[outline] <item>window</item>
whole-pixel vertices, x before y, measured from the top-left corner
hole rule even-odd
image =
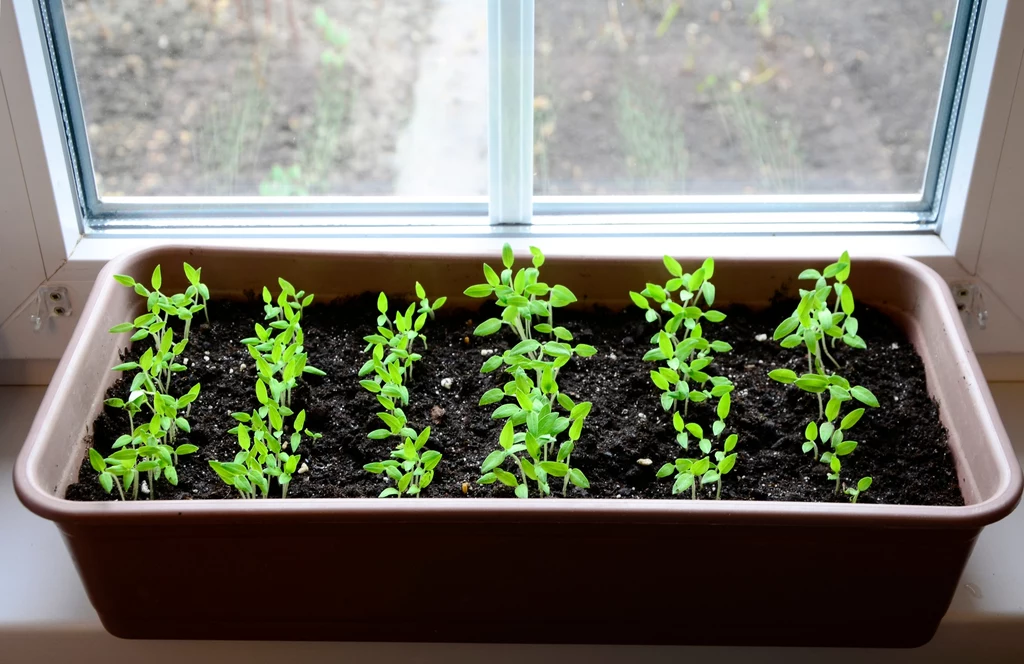
[[[94,229],[190,223],[220,217],[316,225],[379,217],[398,223],[484,224],[529,222],[532,215],[562,219],[609,213],[605,220],[686,223],[688,213],[801,213],[813,219],[901,222],[923,228],[936,220],[981,0],[865,0],[853,4],[826,0],[326,0],[39,0],[72,150],[83,214]]]

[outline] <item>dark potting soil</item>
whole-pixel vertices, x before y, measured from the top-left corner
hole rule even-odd
[[[588,491],[570,486],[569,497],[636,498],[671,498],[672,479],[656,479],[658,467],[681,456],[669,415],[662,408],[643,356],[655,331],[635,308],[624,311],[558,311],[557,322],[572,330],[578,342],[593,344],[600,352],[591,358],[575,358],[559,373],[560,388],[575,400],[594,402],[573,459],[592,484]],[[843,480],[850,484],[867,475],[875,482],[861,501],[894,504],[963,505],[956,472],[936,403],[928,396],[922,362],[900,328],[882,313],[861,306],[857,312],[867,351],[838,346],[833,352],[851,383],[863,385],[874,393],[882,406],[869,409],[848,437],[860,441],[856,451],[843,459]],[[801,452],[805,425],[819,413],[815,396],[768,379],[769,370],[785,366],[801,374],[807,358],[770,340],[776,325],[793,311],[794,303],[786,300],[761,311],[726,306],[727,320],[707,326],[706,336],[730,342],[734,351],[718,356],[711,368],[735,383],[728,432],[739,433],[737,464],[723,483],[722,499],[789,501],[846,501],[826,477],[827,468]],[[293,408],[307,410],[307,427],[324,435],[319,441],[305,441],[299,451],[308,470],[294,476],[288,497],[374,497],[387,485],[384,479],[362,470],[364,464],[389,458],[389,442],[368,440],[367,433],[379,427],[377,399],[358,384],[357,372],[365,359],[363,337],[375,331],[375,296],[309,307],[303,318],[310,363],[328,373],[326,377],[307,376],[293,394]],[[414,429],[432,426],[429,447],[444,455],[425,497],[512,496],[512,490],[501,485],[477,485],[481,462],[496,446],[502,422],[489,417],[495,406],[477,406],[482,393],[507,381],[504,373],[480,374],[486,351],[502,352],[515,342],[511,332],[480,338],[471,334],[482,312],[442,310],[424,329],[430,347],[414,367],[407,415]],[[238,497],[209,467],[208,460],[231,460],[238,449],[231,413],[256,407],[254,362],[239,340],[252,335],[253,322],[264,319],[261,303],[216,301],[210,304],[212,323],[197,330],[184,354],[189,370],[175,376],[170,393],[180,395],[197,381],[203,386],[190,415],[191,433],[178,438],[199,445],[199,452],[179,459],[177,488],[161,480],[156,486],[157,499],[205,499]],[[106,456],[114,440],[130,428],[124,412],[107,407],[93,425],[93,444]],[[85,480],[67,488],[67,499],[106,500],[116,498],[102,491],[86,458],[79,474]],[[714,417],[709,405],[692,403],[689,418],[709,429]],[[108,392],[108,397],[126,397],[129,384],[123,377]],[[125,354],[137,358],[138,345]]]

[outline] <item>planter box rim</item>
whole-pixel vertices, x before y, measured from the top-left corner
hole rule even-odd
[[[183,520],[241,522],[279,517],[285,521],[301,514],[318,520],[359,521],[385,517],[447,521],[474,521],[487,518],[513,522],[526,519],[606,521],[682,522],[715,518],[724,523],[755,521],[766,524],[812,524],[854,526],[861,523],[883,523],[890,526],[978,528],[1001,519],[1014,510],[1024,489],[1020,465],[1011,462],[1000,469],[1000,487],[990,498],[974,505],[948,506],[755,501],[654,499],[560,499],[434,498],[386,500],[375,498],[347,498],[240,500],[184,500],[77,502],[53,495],[35,481],[30,470],[36,441],[48,436],[49,416],[61,382],[73,367],[81,364],[88,349],[78,341],[86,334],[89,320],[108,303],[113,275],[124,272],[128,264],[169,254],[198,254],[197,265],[204,250],[316,256],[378,260],[393,256],[409,260],[443,260],[443,255],[427,253],[354,252],[302,249],[260,249],[204,247],[200,244],[160,244],[120,255],[106,264],[98,276],[68,347],[75,350],[62,356],[16,463],[14,479],[16,493],[27,508],[46,519],[122,523],[175,514]],[[953,301],[947,285],[933,270],[915,260],[895,255],[856,255],[854,261],[887,263],[911,272],[940,292],[947,305],[943,310],[947,330],[961,341],[954,345],[959,356],[951,360],[969,364],[975,376],[983,376]],[[987,384],[982,379],[978,385],[985,402],[977,405],[990,411],[989,425],[1011,460],[1015,458],[1006,432],[994,409]],[[797,260],[810,264],[831,262],[835,257],[812,258],[779,256],[728,258],[729,263],[782,263]],[[629,256],[573,256],[576,261],[602,263],[655,262],[657,258]],[[496,256],[459,255],[460,260],[496,261]],[[703,255],[676,256],[682,261],[701,261]]]

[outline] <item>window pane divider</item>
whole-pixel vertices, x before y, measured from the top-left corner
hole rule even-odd
[[[489,193],[490,197],[489,216],[491,225],[525,225],[531,222],[533,198],[533,146],[534,48],[534,0],[488,0],[489,60]]]

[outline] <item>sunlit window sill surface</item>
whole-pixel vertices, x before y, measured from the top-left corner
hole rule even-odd
[[[86,596],[55,526],[25,511],[14,494],[11,479],[14,461],[45,389],[41,387],[0,387],[0,466],[0,543],[0,660],[6,663],[74,661],[78,664],[115,661],[178,662],[237,661],[278,663],[282,661],[469,662],[676,662],[692,657],[724,663],[761,661],[794,663],[831,662],[1017,662],[1024,661],[1024,542],[1024,509],[1018,508],[1009,518],[986,529],[978,542],[951,607],[932,643],[918,650],[835,650],[780,648],[762,649],[675,647],[534,646],[428,644],[177,642],[125,641],[105,633]],[[992,383],[993,393],[1020,460],[1024,457],[1024,383]],[[839,629],[843,611],[871,610],[871,589],[866,587],[860,598],[827,598],[823,589],[821,605],[807,610],[820,610],[833,601]],[[154,619],[173,620],[156,612]]]
[[[289,229],[286,234],[269,230],[263,233],[249,229],[240,237],[223,228],[191,229],[177,233],[116,232],[83,236],[69,251],[69,258],[58,280],[92,280],[105,263],[119,254],[161,244],[261,247],[294,250],[327,248],[341,252],[365,252],[497,255],[506,240],[524,254],[530,244],[540,246],[549,257],[588,255],[659,258],[663,255],[731,257],[832,257],[848,251],[853,255],[899,255],[917,258],[948,277],[960,271],[955,257],[939,236],[929,232],[890,234],[869,231],[825,232],[811,225],[801,234],[765,233],[765,226],[751,225],[740,233],[723,233],[723,227],[707,226],[705,235],[688,226],[685,234],[669,233],[665,227],[588,224],[568,233],[565,226],[539,225],[520,230],[503,227],[466,228],[464,232],[426,227],[407,234],[394,235],[381,228],[362,227],[360,233],[350,228],[345,233],[313,228]]]

